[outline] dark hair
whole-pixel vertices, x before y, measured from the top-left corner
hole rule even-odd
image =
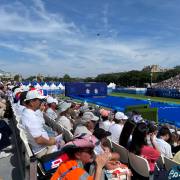
[[[154,124],[150,123],[146,126],[148,126],[148,133],[152,133],[158,130],[158,127]]]
[[[167,126],[163,126],[159,129],[158,136],[158,137],[163,136],[169,135],[169,139],[166,141],[170,143],[171,141],[171,133],[168,127]]]
[[[148,129],[146,124],[142,122],[143,123],[138,123],[136,127],[133,132],[132,136],[132,140],[130,146],[129,151],[134,153],[138,155],[140,155],[141,149],[143,145],[147,145],[146,138],[146,134],[147,136]]]
[[[23,105],[24,101],[26,98],[27,92],[29,91],[25,91],[21,93],[20,96],[20,100],[19,98],[20,102],[20,105]]]
[[[164,136],[168,134],[169,134],[170,137],[171,135],[171,133],[168,127],[167,126],[163,126],[159,129],[158,136]]]
[[[128,142],[129,138],[133,131],[136,126],[136,123],[131,120],[127,120],[126,123],[125,123],[120,136],[119,140],[119,144],[125,147],[126,148],[128,148]]]
[[[104,121],[108,120],[108,116],[101,116],[101,119]]]

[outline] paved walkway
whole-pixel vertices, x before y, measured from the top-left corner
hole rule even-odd
[[[15,140],[13,135],[12,134],[11,140],[11,144],[13,145],[12,149],[4,151],[10,153],[11,153],[11,155],[5,158],[0,159],[0,180],[22,180],[22,178],[20,170],[22,168],[18,168],[21,166],[19,162],[18,163],[17,154],[17,148],[15,146]],[[10,126],[11,128],[12,126],[12,124],[10,120],[5,120]]]

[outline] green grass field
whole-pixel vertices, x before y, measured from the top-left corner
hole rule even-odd
[[[167,98],[159,97],[154,97],[141,95],[135,94],[121,93],[112,93],[109,95],[113,96],[126,97],[128,97],[138,99],[142,99],[144,100],[151,99],[151,100],[160,102],[173,103],[180,104],[180,99]]]

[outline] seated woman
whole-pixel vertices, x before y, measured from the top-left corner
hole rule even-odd
[[[100,129],[95,130],[93,134],[94,135],[100,140],[100,144],[97,145],[94,149],[95,154],[101,154],[105,152],[111,152],[111,158],[106,164],[104,168],[104,175],[105,175],[107,179],[112,180],[112,179],[115,180],[121,179],[122,180],[127,180],[131,179],[131,172],[126,165],[122,164],[119,160],[120,160],[120,155],[116,152],[112,152],[111,148],[111,144],[110,144],[108,139],[107,141],[107,136],[109,136],[112,134],[109,132],[104,130],[104,129],[98,128]],[[92,170],[92,167],[91,168]]]
[[[95,160],[96,162],[96,169],[95,174],[91,176],[85,171],[84,166],[85,164],[90,162],[93,161],[93,148],[94,148],[97,141],[97,139],[92,135],[83,134],[78,137],[77,137],[72,141],[66,144],[63,150],[68,155],[69,159],[69,160],[62,162],[55,173],[53,175],[51,179],[52,180],[64,179],[69,180],[81,180],[79,179],[88,180],[99,180],[101,176],[102,170],[102,169],[108,160],[110,156],[110,153],[106,153],[96,156]]]
[[[143,157],[148,160],[149,165],[151,173],[152,172],[154,171],[155,165],[156,159],[157,161],[160,156],[160,152],[158,150],[155,140],[155,136],[153,133],[150,138],[153,147],[147,145],[147,137],[148,129],[146,124],[142,122],[143,123],[138,123],[132,135],[132,140],[130,146],[129,151],[134,153],[135,154]]]
[[[113,153],[112,156],[111,160],[108,161],[105,166],[105,173],[108,180],[130,180],[132,175],[132,174],[129,168],[124,164],[123,164],[119,161],[120,157],[118,153]]]

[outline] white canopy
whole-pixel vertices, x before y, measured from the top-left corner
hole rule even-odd
[[[46,82],[42,87],[43,89],[47,90],[51,89],[50,88],[47,84]]]
[[[37,83],[35,86],[36,89],[42,89],[42,87],[40,86],[41,85]]]
[[[50,87],[51,91],[52,90],[58,89],[58,88],[53,82]]]
[[[106,87],[114,89],[116,88],[116,84],[115,83],[111,83]]]
[[[58,89],[59,88],[62,90],[66,89],[65,88],[61,83],[58,85]]]

